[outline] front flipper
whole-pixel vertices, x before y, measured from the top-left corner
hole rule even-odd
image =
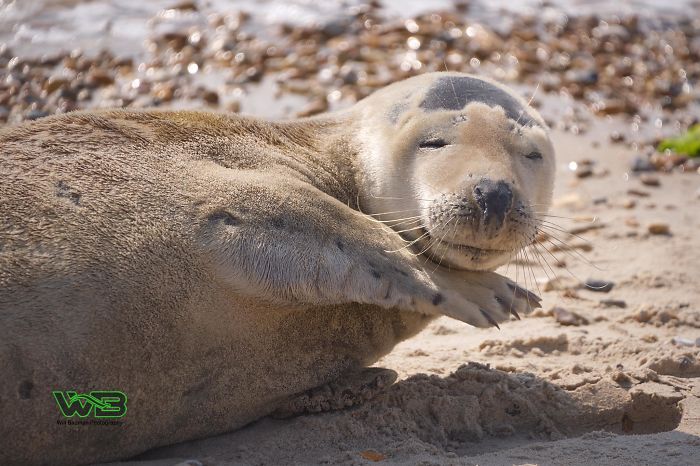
[[[519,311],[531,309],[520,296],[511,292],[509,280],[494,273],[468,273],[423,266],[422,261],[406,248],[404,240],[394,231],[353,210],[317,189],[296,180],[279,180],[271,182],[268,178],[264,184],[240,186],[231,194],[232,198],[226,207],[214,206],[208,210],[199,235],[200,241],[212,257],[220,276],[238,293],[287,304],[338,304],[354,302],[412,311],[433,315],[446,315],[479,327],[487,327],[510,317],[503,302]]]

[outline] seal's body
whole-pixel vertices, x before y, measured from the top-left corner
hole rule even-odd
[[[395,344],[419,332],[435,316],[446,315],[483,327],[538,304],[535,297],[495,273],[458,270],[494,268],[495,261],[481,261],[479,237],[511,255],[524,245],[537,220],[527,206],[547,203],[551,192],[551,150],[540,122],[523,103],[524,121],[515,121],[503,102],[475,102],[455,91],[457,103],[430,109],[430,94],[445,77],[467,78],[463,75],[443,73],[419,77],[396,85],[398,94],[413,89],[415,96],[401,101],[387,88],[344,112],[311,119],[276,123],[233,116],[191,112],[103,112],[66,114],[3,130],[0,134],[0,362],[4,372],[0,384],[0,463],[69,464],[119,459],[154,447],[232,430],[274,411],[288,412],[295,395],[357,372],[390,351]],[[51,391],[89,392],[93,390],[120,390],[129,398],[121,426],[65,425]],[[504,141],[494,156],[482,142],[478,164],[449,160],[442,147],[421,148],[429,128],[460,135],[447,146],[454,159],[456,145],[469,143],[471,121],[492,131],[492,139]],[[533,130],[546,164],[519,171],[497,158],[514,157],[514,140]],[[475,183],[431,177],[439,164],[451,164]],[[445,198],[465,199],[457,211],[446,207]],[[499,180],[488,180],[488,156],[492,158]],[[419,220],[417,230],[402,229],[408,216]],[[448,114],[451,127],[430,119]],[[544,185],[543,189],[524,190],[531,181]],[[392,130],[403,131],[400,142],[392,141]],[[435,158],[432,169],[425,155],[428,150]],[[453,269],[437,266],[444,257]],[[506,181],[508,190],[492,188]],[[429,194],[428,205],[417,204]]]

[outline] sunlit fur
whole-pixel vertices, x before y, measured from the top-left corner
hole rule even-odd
[[[551,203],[555,166],[553,148],[541,117],[521,99],[514,95],[537,124],[528,126],[508,118],[502,108],[478,102],[469,103],[461,110],[423,111],[419,105],[425,93],[410,93],[419,81],[426,81],[425,90],[434,75],[416,77],[378,92],[365,101],[360,138],[365,149],[361,160],[367,168],[364,180],[366,196],[361,199],[362,206],[381,220],[386,221],[406,238],[414,251],[424,254],[434,261],[451,267],[473,270],[491,270],[508,262],[519,250],[533,241],[539,221],[534,211],[544,212]],[[475,206],[470,194],[475,186],[482,179],[507,182],[512,186],[515,197],[514,206],[501,230],[495,233],[486,231],[470,219],[469,211]],[[438,149],[419,148],[419,143],[427,137],[444,139],[449,145]],[[392,102],[398,105],[387,114],[376,111],[378,100],[386,107]],[[535,150],[543,157],[535,161],[525,157]],[[447,76],[464,76],[453,72]],[[509,89],[499,86],[506,92],[513,94]]]
[[[542,169],[515,162],[514,152],[504,149],[519,142],[495,109],[486,109],[455,130],[454,156],[420,153],[416,148],[417,131],[446,123],[450,115],[438,111],[426,116],[397,107],[395,127],[390,122],[393,105],[408,96],[420,96],[439,74],[393,85],[343,112],[284,122],[273,122],[236,115],[186,111],[125,111],[70,112],[0,130],[0,367],[3,371],[0,380],[0,464],[44,464],[61,465],[115,461],[161,445],[219,434],[244,426],[282,407],[296,395],[338,380],[376,362],[399,342],[416,334],[438,316],[448,316],[478,327],[491,327],[540,305],[539,299],[498,274],[426,267],[419,242],[412,244],[396,232],[413,224],[393,222],[393,231],[372,218],[391,209],[405,212],[389,218],[427,218],[441,203],[439,193],[457,193],[468,172],[503,176],[511,171],[528,202],[548,202],[547,159]],[[46,397],[54,389],[116,388],[129,395],[128,426],[115,435],[110,428],[75,429],[56,425],[57,407]],[[451,225],[424,225],[454,241],[472,240],[469,230],[451,234]],[[445,251],[456,264],[460,251]],[[471,159],[456,147],[473,148]],[[369,215],[356,211],[357,201]],[[502,240],[515,249],[515,239]]]

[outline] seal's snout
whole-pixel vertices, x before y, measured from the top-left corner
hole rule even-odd
[[[509,184],[503,181],[499,181],[495,182],[488,179],[482,179],[473,189],[473,193],[474,199],[480,210],[481,218],[483,226],[492,232],[496,232],[501,229],[507,216],[512,211],[514,195]]]

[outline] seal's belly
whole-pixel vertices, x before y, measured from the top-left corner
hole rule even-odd
[[[415,334],[425,327],[432,318],[420,314],[384,309],[373,306],[353,304],[292,309],[264,303],[248,298],[237,297],[235,307],[223,300],[220,313],[229,313],[228,323],[224,324],[218,318],[210,320],[205,326],[218,322],[215,329],[209,328],[209,343],[201,348],[194,357],[183,358],[185,363],[208,367],[209,374],[216,374],[215,379],[202,389],[206,396],[220,398],[232,414],[225,429],[237,428],[276,409],[280,402],[295,394],[334,380],[347,370],[370,365],[387,353],[399,342]],[[201,417],[204,422],[211,423],[211,415]],[[191,380],[193,387],[200,386],[200,381]],[[183,373],[192,373],[192,368],[186,368]],[[182,387],[184,394],[189,388]]]

